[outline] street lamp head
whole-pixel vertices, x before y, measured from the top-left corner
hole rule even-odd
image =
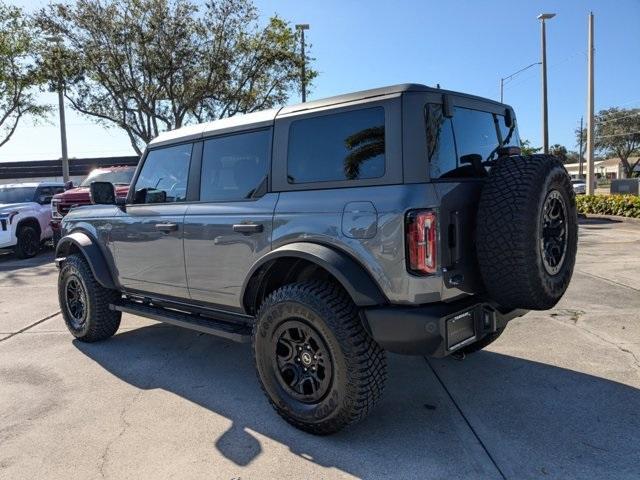
[[[544,20],[550,19],[556,16],[556,14],[554,13],[542,13],[537,16],[537,19],[545,21]]]
[[[309,24],[296,24],[295,27],[296,29],[303,30],[308,30],[309,28]]]

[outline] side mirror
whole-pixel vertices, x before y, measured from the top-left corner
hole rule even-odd
[[[65,182],[64,187],[65,190],[73,189],[74,188],[74,184],[73,181],[69,180],[70,181]]]
[[[39,204],[43,205],[50,204],[52,200],[52,196],[48,195],[40,195],[38,201]]]
[[[90,184],[90,199],[92,204],[103,204],[116,205],[116,194],[114,185],[109,182],[105,182],[97,181]]]

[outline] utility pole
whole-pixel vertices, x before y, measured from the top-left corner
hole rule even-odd
[[[543,150],[544,154],[549,154],[548,126],[548,111],[547,88],[547,73],[546,50],[546,20],[553,18],[557,14],[553,13],[544,13],[537,16],[537,18],[541,21],[541,35],[542,57],[541,61],[542,65],[542,108],[543,140]]]
[[[67,146],[66,126],[64,102],[64,82],[62,70],[62,53],[61,38],[57,37],[46,37],[47,40],[51,42],[56,42],[57,58],[58,62],[57,69],[57,87],[59,108],[60,130],[61,141],[62,167],[63,180],[66,184],[69,180],[69,164]]]
[[[578,177],[583,179],[583,118],[581,115],[580,128],[580,133],[579,154],[579,173]]]
[[[594,19],[593,12],[590,12],[589,17],[588,58],[588,102],[587,135],[586,156],[587,164],[586,187],[586,193],[590,195],[594,194],[594,148]]]
[[[504,85],[514,78],[514,77],[528,69],[534,66],[538,65],[542,62],[535,62],[517,71],[512,74],[507,76],[500,79],[500,102],[503,103],[503,97]]]
[[[306,102],[306,92],[307,88],[306,83],[306,65],[305,42],[305,30],[309,30],[309,24],[297,24],[295,26],[297,30],[300,30],[301,34],[301,52],[302,58],[301,77],[302,103]]]

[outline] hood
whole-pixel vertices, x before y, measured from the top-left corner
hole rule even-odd
[[[62,193],[57,194],[52,198],[66,202],[73,202],[84,201],[89,202],[90,191],[89,187],[75,187],[77,188],[70,189]],[[115,185],[116,195],[119,197],[124,197],[128,194],[129,186],[127,185]]]
[[[32,202],[28,202],[24,203],[18,203],[4,204],[0,203],[0,214],[7,213],[11,211],[17,210],[32,206]]]

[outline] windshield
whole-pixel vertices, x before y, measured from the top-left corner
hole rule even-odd
[[[124,169],[118,169],[117,171],[101,170],[97,169],[92,171],[86,179],[80,185],[87,188],[92,182],[99,181],[109,182],[115,185],[130,185],[135,169],[134,167]]]
[[[34,199],[36,188],[34,187],[0,187],[0,204],[22,203],[26,202],[30,202],[34,201]]]

